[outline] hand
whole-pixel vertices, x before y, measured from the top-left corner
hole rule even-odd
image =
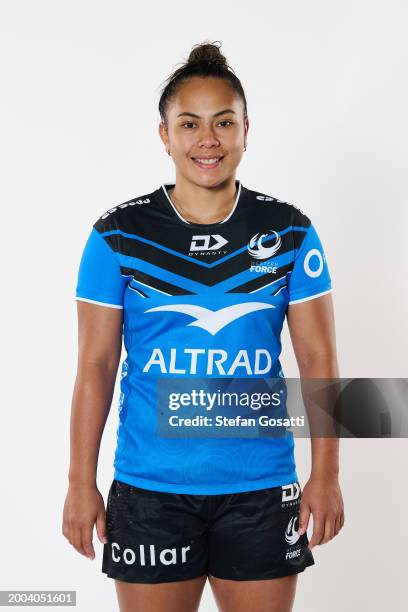
[[[313,516],[313,533],[309,545],[310,550],[317,544],[322,544],[326,543],[338,534],[344,523],[344,508],[342,496],[337,475],[333,476],[320,476],[312,474],[309,480],[303,488],[300,507],[299,524],[299,528],[298,532],[300,536],[307,531],[311,512]]]
[[[96,486],[80,485],[76,485],[70,484],[64,505],[63,516],[62,533],[74,547],[77,551],[91,559],[95,557],[93,545],[92,541],[94,525],[96,521],[96,529],[99,540],[103,543],[107,543],[106,532],[106,524],[104,500]]]

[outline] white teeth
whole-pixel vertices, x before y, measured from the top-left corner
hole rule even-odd
[[[203,159],[195,158],[196,161],[200,163],[207,164],[212,164],[218,161],[221,158]]]

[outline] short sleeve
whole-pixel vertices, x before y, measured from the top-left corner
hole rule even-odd
[[[126,276],[122,276],[119,262],[115,253],[100,233],[93,227],[86,242],[79,265],[76,290],[75,299],[103,305],[114,308],[123,308],[123,298],[127,280]]]
[[[288,282],[289,300],[289,304],[296,303],[316,298],[332,291],[332,287],[331,280],[323,247],[318,235],[314,226],[310,223],[299,249],[295,253],[295,259],[293,268]],[[297,232],[301,229],[297,227]]]

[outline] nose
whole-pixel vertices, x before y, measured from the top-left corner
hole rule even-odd
[[[203,127],[200,133],[199,137],[198,146],[203,147],[209,148],[215,146],[219,146],[220,143],[218,138],[215,135],[211,127]]]

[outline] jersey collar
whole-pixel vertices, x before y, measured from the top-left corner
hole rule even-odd
[[[237,190],[234,204],[230,212],[223,220],[216,223],[208,224],[195,223],[187,221],[176,208],[170,198],[167,189],[173,188],[176,184],[173,182],[164,182],[156,192],[160,200],[173,215],[183,224],[193,227],[216,227],[225,223],[232,219],[237,213],[245,191],[246,191],[240,180],[236,179],[235,182]]]

